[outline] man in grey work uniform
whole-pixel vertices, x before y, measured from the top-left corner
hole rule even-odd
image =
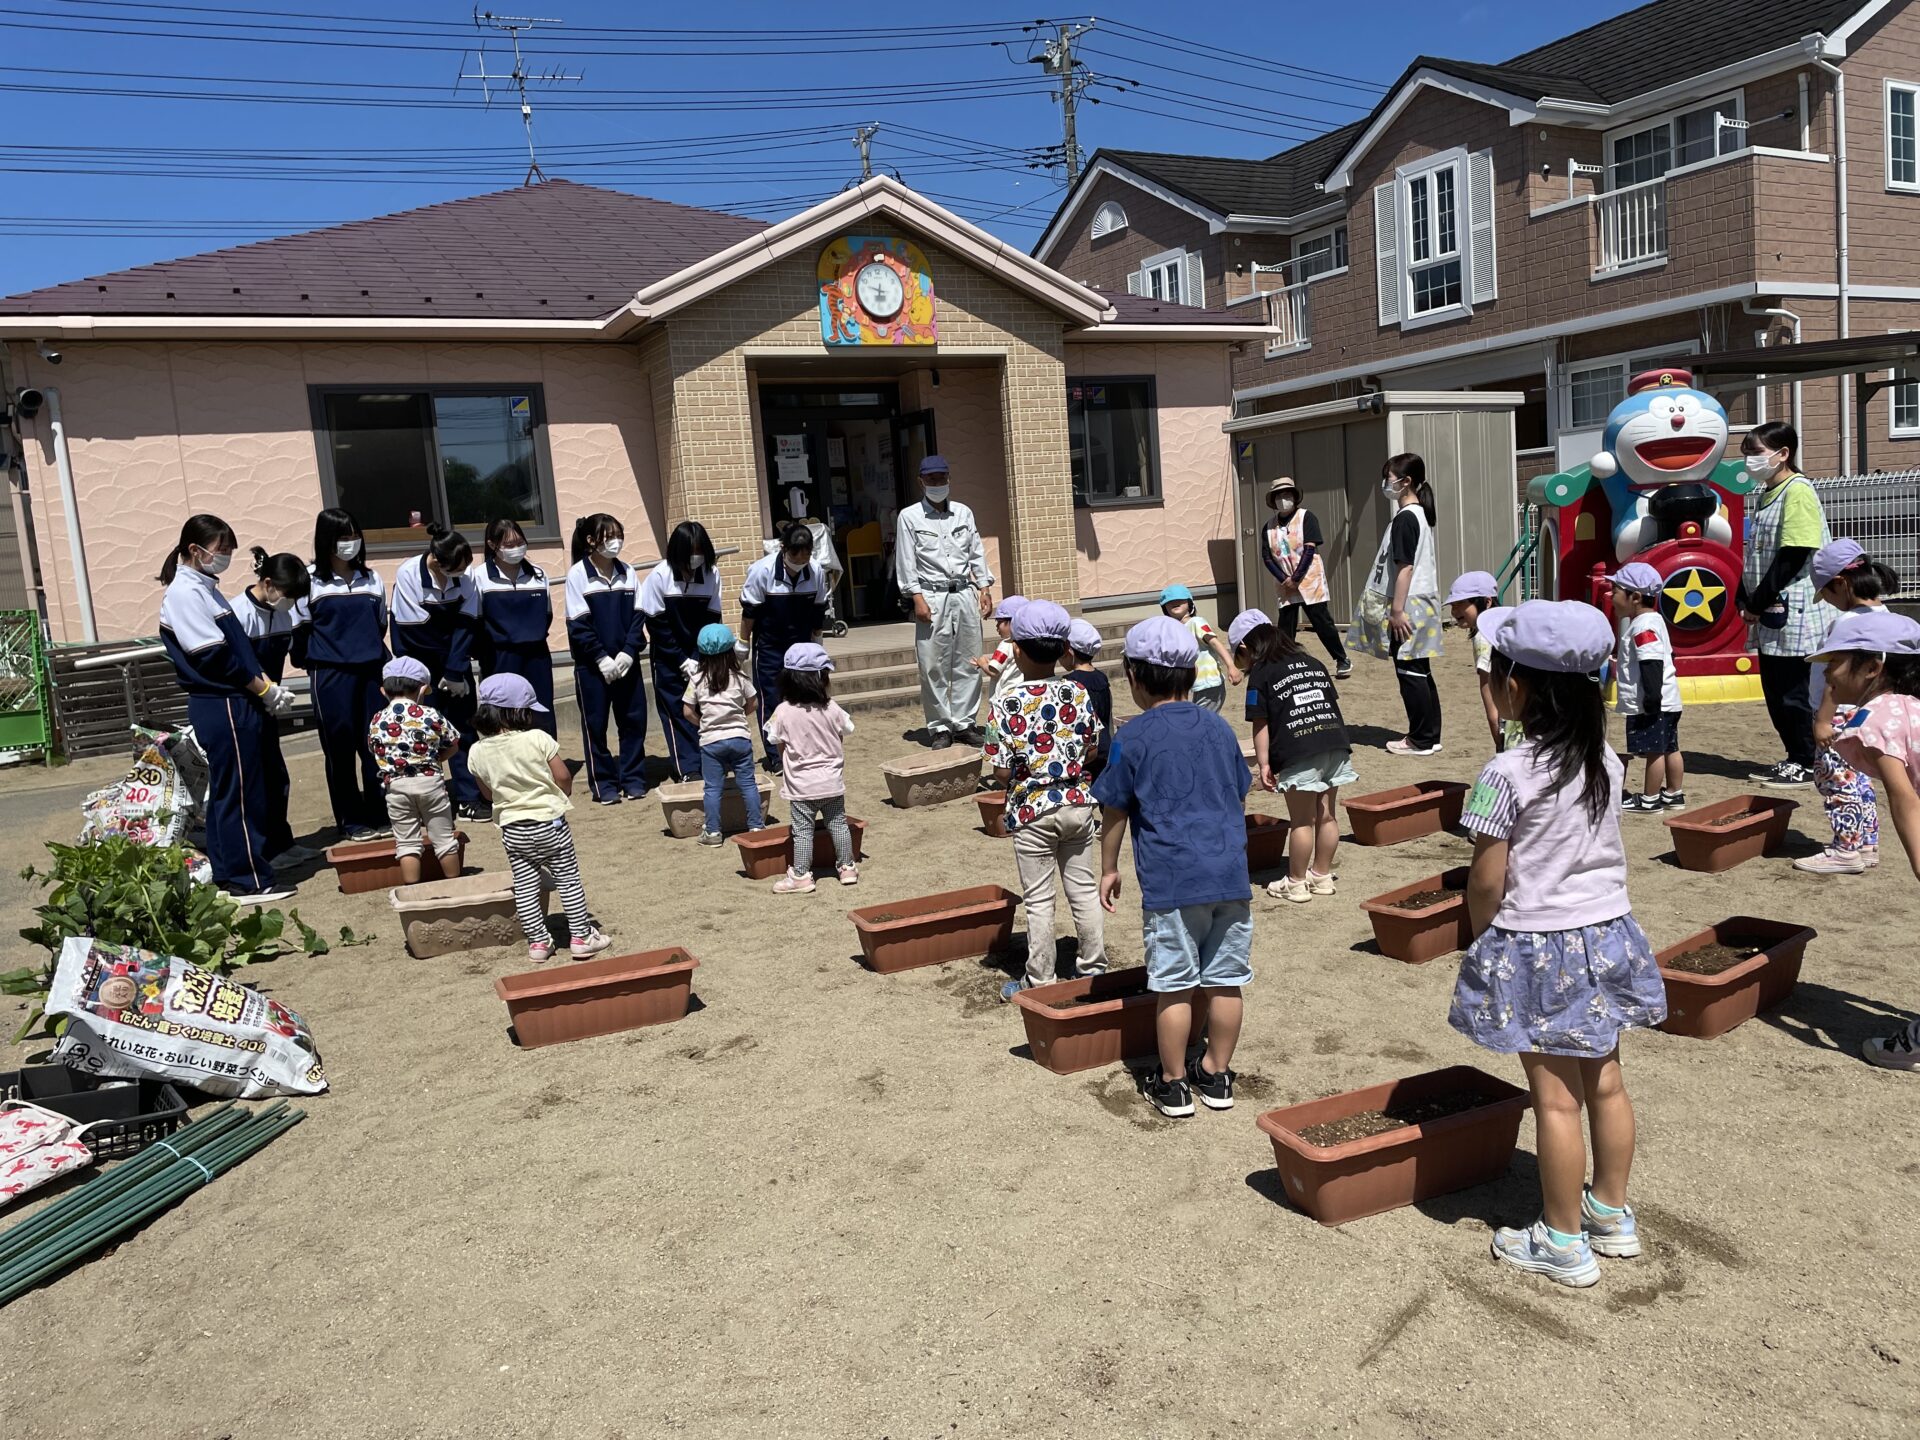
[[[945,749],[958,737],[970,744],[982,744],[985,735],[976,723],[981,695],[981,672],[971,663],[982,651],[981,621],[993,611],[993,577],[987,567],[983,545],[970,508],[949,498],[949,466],[941,456],[931,455],[918,468],[924,499],[902,510],[897,519],[895,556],[897,584],[916,617],[916,653],[930,747]]]

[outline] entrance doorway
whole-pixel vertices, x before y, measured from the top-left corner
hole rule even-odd
[[[901,412],[897,384],[804,385],[763,383],[759,393],[770,514],[778,525],[794,518],[823,523],[831,534],[843,571],[835,593],[836,614],[850,623],[889,623],[901,619],[898,592],[892,578],[892,548],[898,510],[917,496],[918,463],[937,448],[932,411]]]

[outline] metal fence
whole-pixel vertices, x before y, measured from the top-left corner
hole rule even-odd
[[[1831,535],[1856,540],[1872,558],[1889,566],[1899,578],[1898,598],[1920,598],[1920,469],[1816,479],[1812,482],[1820,498]]]

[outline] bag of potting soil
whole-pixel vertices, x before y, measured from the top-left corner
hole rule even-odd
[[[179,843],[188,831],[196,801],[171,753],[170,738],[154,731],[136,730],[136,737],[141,743],[133,768],[118,782],[88,794],[83,803],[82,843],[122,834],[148,845],[167,846]]]
[[[91,1075],[130,1078],[152,1077],[186,1083],[211,1094],[241,1098],[324,1093],[329,1085],[311,1033],[298,1015],[257,991],[177,958],[75,936],[63,942],[47,1002],[48,1017],[67,1022],[53,1055],[62,1063]]]

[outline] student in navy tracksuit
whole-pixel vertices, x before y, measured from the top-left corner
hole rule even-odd
[[[570,549],[574,562],[568,573],[565,588],[566,616],[585,746],[587,773],[592,799],[601,804],[618,804],[622,798],[642,798],[647,790],[645,769],[646,695],[636,664],[646,646],[637,572],[617,558],[625,540],[620,520],[600,512],[577,520]],[[608,749],[607,736],[609,716],[619,725],[620,751],[617,764]]]
[[[412,657],[427,666],[433,684],[432,703],[456,728],[461,744],[448,763],[450,786],[458,818],[483,820],[491,816],[469,771],[466,757],[478,737],[474,725],[477,706],[471,656],[479,628],[479,597],[469,571],[472,561],[471,545],[461,534],[436,524],[425,527],[430,541],[420,558],[405,562],[396,574],[391,596],[391,643],[395,655]]]
[[[310,579],[305,563],[290,553],[271,555],[256,545],[250,550],[255,578],[232,606],[242,631],[247,636],[265,676],[277,683],[282,681],[293,638],[293,608],[309,591]],[[264,725],[262,745],[265,764],[268,811],[263,827],[266,851],[277,869],[316,859],[320,852],[295,844],[288,817],[290,782],[281,745],[279,722],[269,716]]]
[[[639,604],[646,621],[652,657],[655,702],[661,718],[668,762],[676,780],[695,778],[701,774],[697,726],[686,720],[683,701],[687,685],[684,662],[698,657],[697,637],[701,629],[721,617],[721,594],[714,547],[702,524],[685,520],[670,535],[665,559],[659,562],[641,584]]]
[[[269,806],[263,731],[269,716],[279,717],[292,709],[292,693],[266,676],[216,579],[229,566],[236,541],[232,528],[216,516],[201,514],[188,518],[158,577],[167,588],[160,607],[159,636],[187,695],[188,720],[208,763],[207,850],[214,881],[244,903],[278,900],[294,893],[273,881],[264,832]]]
[[[388,829],[383,785],[368,746],[368,723],[386,701],[379,684],[386,658],[387,609],[382,579],[365,561],[363,534],[347,511],[331,507],[318,513],[315,525],[315,547],[308,594],[294,606],[291,660],[308,674],[332,812],[342,840],[354,842],[369,840]]]
[[[812,563],[814,540],[810,526],[796,522],[785,527],[777,540],[769,543],[775,549],[751,565],[741,590],[742,638],[753,647],[755,683],[767,769],[780,770],[780,752],[767,734],[767,722],[781,701],[780,682],[788,646],[814,641],[826,625],[829,590],[824,572]]]
[[[543,709],[532,712],[536,726],[557,737],[554,714],[554,680],[549,638],[553,610],[547,576],[541,568],[526,560],[527,541],[517,522],[502,518],[487,526],[484,560],[471,571],[480,606],[480,664],[485,675],[514,674],[527,679]]]

